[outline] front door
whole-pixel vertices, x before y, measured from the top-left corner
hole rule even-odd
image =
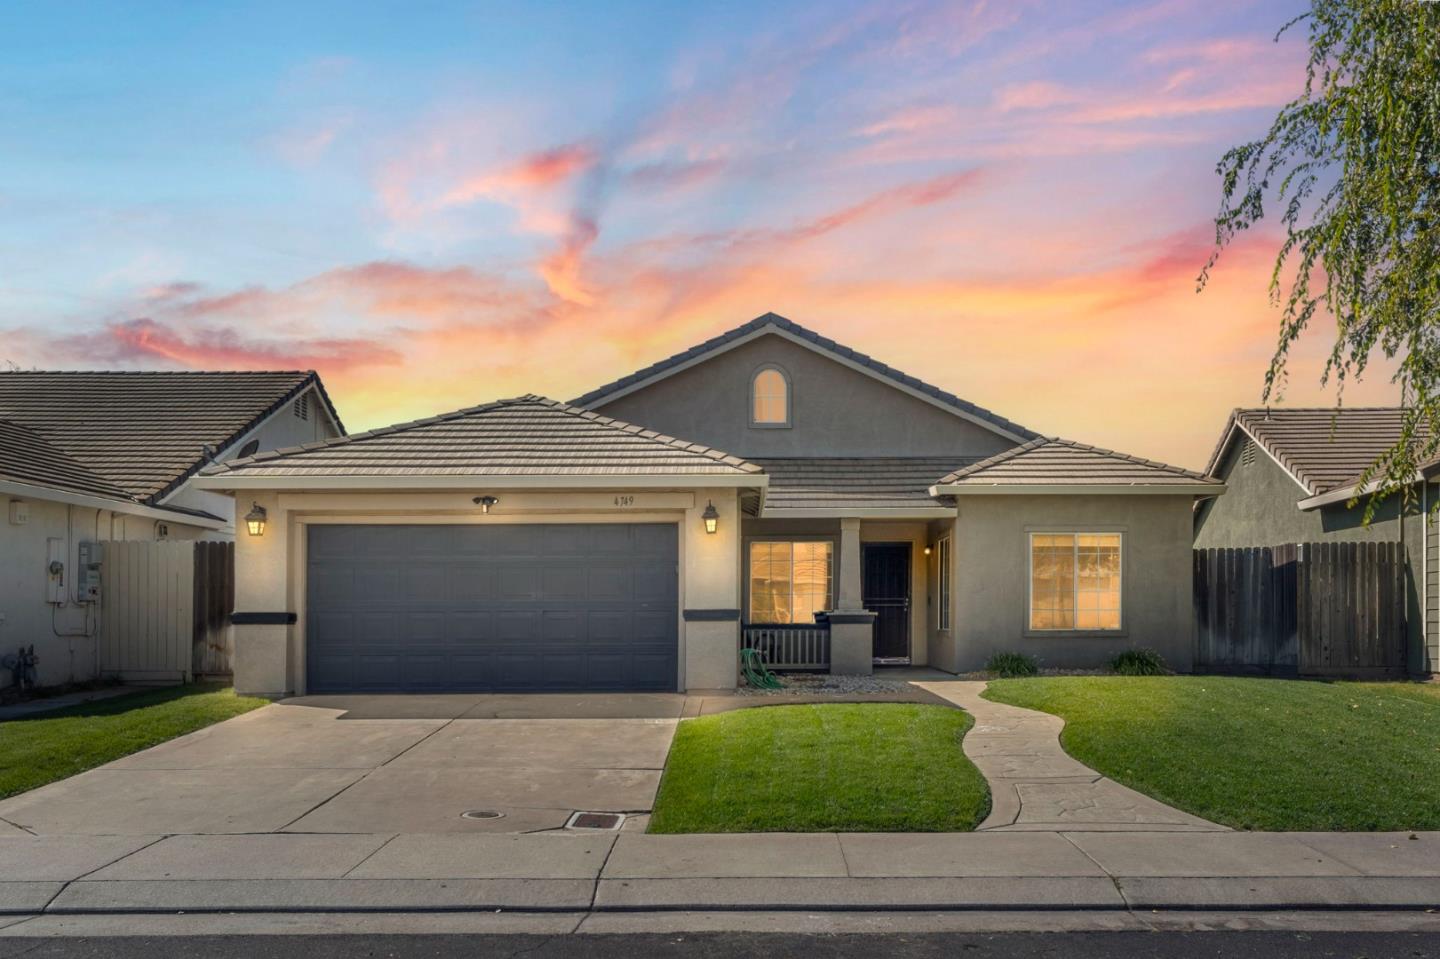
[[[905,664],[910,663],[911,543],[864,543],[862,547],[862,601],[864,608],[876,614],[873,639],[873,655],[876,663]]]

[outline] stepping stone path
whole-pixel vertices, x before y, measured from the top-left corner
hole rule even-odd
[[[914,682],[919,687],[960,707],[974,716],[975,725],[963,740],[964,751],[988,781],[992,794],[992,812],[978,828],[982,831],[1229,831],[1224,827],[1176,809],[1110,780],[1066,754],[1058,741],[1065,722],[1049,714],[998,703],[980,697],[987,684],[981,681]]]

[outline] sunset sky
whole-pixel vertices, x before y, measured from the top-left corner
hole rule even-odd
[[[1211,287],[1197,296],[1195,279],[1210,249],[1219,192],[1213,166],[1226,147],[1258,134],[1303,84],[1303,31],[1271,41],[1302,0],[1079,1],[654,4],[288,3],[12,3],[0,8],[0,360],[24,367],[159,369],[317,368],[352,431],[532,391],[564,400],[771,310],[1035,429],[1189,466],[1202,466],[1231,407],[1256,404],[1280,318],[1265,288],[1277,238],[1266,231],[1226,253]],[[1288,404],[1334,403],[1317,385],[1330,330],[1317,329],[1293,367]],[[1346,390],[1346,404],[1394,402],[1396,393],[1381,370]]]

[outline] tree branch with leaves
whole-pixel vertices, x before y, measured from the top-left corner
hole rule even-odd
[[[1312,0],[1309,11],[1283,25],[1275,40],[1294,29],[1308,29],[1309,51],[1303,93],[1281,110],[1264,137],[1229,150],[1217,164],[1223,194],[1216,222],[1216,246],[1198,281],[1202,290],[1226,247],[1276,209],[1284,233],[1269,284],[1272,301],[1283,308],[1279,340],[1264,381],[1263,400],[1283,399],[1290,350],[1317,318],[1334,320],[1335,336],[1320,382],[1335,385],[1339,404],[1347,381],[1361,376],[1377,353],[1396,363],[1394,376],[1405,411],[1401,436],[1357,480],[1357,489],[1373,489],[1366,520],[1380,500],[1397,493],[1409,500],[1417,471],[1435,459],[1440,448],[1440,4],[1403,0]]]

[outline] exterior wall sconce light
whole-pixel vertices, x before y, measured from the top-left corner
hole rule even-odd
[[[473,502],[481,507],[482,513],[488,515],[492,507],[498,504],[499,500],[496,496],[489,495],[474,497]]]
[[[924,547],[923,551],[925,556],[930,556],[932,553],[932,547],[927,543]]]
[[[252,503],[252,509],[246,514],[245,520],[249,534],[253,536],[262,536],[266,527],[267,511],[256,503]]]
[[[705,528],[707,534],[715,534],[718,528],[719,512],[714,506],[711,500],[702,514],[702,518]]]

